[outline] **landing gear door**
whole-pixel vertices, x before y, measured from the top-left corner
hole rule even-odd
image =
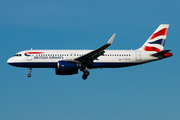
[[[140,51],[136,51],[136,61],[141,61],[141,52]]]

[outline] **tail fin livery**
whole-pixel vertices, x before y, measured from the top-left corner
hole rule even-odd
[[[159,52],[163,50],[164,48],[165,41],[166,39],[167,33],[169,26],[169,24],[161,24],[154,32],[144,44],[139,50],[150,51],[154,51]]]

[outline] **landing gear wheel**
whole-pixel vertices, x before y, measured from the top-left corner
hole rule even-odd
[[[84,75],[82,76],[83,80],[86,80],[87,78],[88,77]]]
[[[84,73],[82,77],[85,81],[86,80],[90,73],[88,73],[90,72],[86,70],[85,72],[84,70]]]
[[[28,75],[29,79],[31,76],[30,72]]]

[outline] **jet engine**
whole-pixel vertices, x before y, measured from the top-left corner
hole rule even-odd
[[[56,75],[67,75],[78,74],[78,68],[82,67],[81,66],[81,64],[77,62],[71,61],[59,61],[57,62]]]

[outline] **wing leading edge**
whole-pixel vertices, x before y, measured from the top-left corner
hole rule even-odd
[[[88,53],[82,56],[75,59],[75,60],[80,62],[83,63],[88,63],[92,64],[94,60],[99,60],[97,58],[101,55],[102,55],[106,52],[104,50],[109,47],[112,43],[115,37],[116,33],[114,33],[107,43],[99,48]]]

